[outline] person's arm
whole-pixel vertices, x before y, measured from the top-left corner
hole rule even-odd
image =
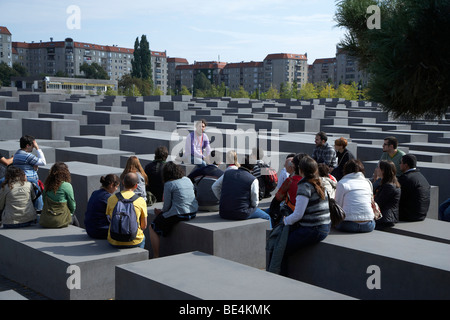
[[[0,163],[6,166],[11,165],[13,161],[13,157],[9,158],[1,157],[0,159]]]
[[[64,184],[64,190],[67,201],[67,204],[71,214],[74,214],[76,207],[76,202],[74,196],[73,188],[71,184],[67,182],[65,183]]]
[[[46,164],[46,160],[43,152],[39,147],[36,141],[33,141],[33,147],[36,149],[37,155],[38,160],[37,161],[35,164],[35,166],[45,166]]]
[[[296,198],[296,203],[294,212],[288,216],[284,218],[284,221],[285,225],[292,225],[297,222],[301,220],[307,207],[309,200],[310,199],[305,196],[299,195]]]
[[[147,215],[148,217],[147,210],[147,205],[145,201],[144,202],[141,206],[140,222],[140,226],[141,230],[145,230],[147,227]]]
[[[258,206],[259,202],[259,183],[258,179],[255,179],[252,184],[251,187],[251,207],[255,208]]]
[[[164,199],[163,206],[160,212],[162,213],[166,212],[171,208],[172,204],[172,192],[170,188],[171,186],[170,180],[164,184],[164,188],[163,197]]]
[[[212,186],[212,190],[216,197],[216,198],[220,200],[221,196],[221,191],[223,179],[224,175],[223,175],[215,181]]]

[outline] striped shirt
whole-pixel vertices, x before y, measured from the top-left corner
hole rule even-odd
[[[33,179],[37,181],[39,179],[37,173],[34,169],[34,166],[46,165],[46,161],[43,153],[41,149],[37,149],[38,157],[31,153],[25,151],[20,148],[15,154],[13,160],[13,166],[17,167],[21,169],[25,172],[27,179]]]

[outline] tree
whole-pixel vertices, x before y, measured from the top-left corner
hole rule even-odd
[[[149,82],[152,88],[153,86],[152,74],[151,61],[151,53],[149,43],[147,39],[146,35],[142,35],[140,42],[138,36],[135,40],[131,75],[135,78],[139,78]]]
[[[199,96],[199,94],[204,95],[204,93],[197,92],[200,91],[205,91],[205,92],[210,89],[212,85],[211,82],[203,72],[200,72],[195,76],[193,85],[194,87],[194,94],[195,96]]]
[[[310,83],[305,83],[307,84],[303,85],[299,92],[299,98],[302,99],[314,99],[318,98],[318,95],[315,87],[314,84]]]
[[[94,62],[95,63],[89,64],[85,63],[80,67],[80,71],[85,73],[85,78],[92,79],[102,79],[109,80],[109,77],[104,68],[100,65]]]
[[[401,117],[416,118],[430,116],[441,116],[447,111],[450,104],[450,43],[448,39],[448,30],[450,30],[450,0],[381,0],[377,1],[365,0],[344,0],[338,2],[335,17],[337,25],[347,29],[346,35],[339,45],[344,50],[353,56],[358,58],[359,63],[371,74],[368,93],[373,101],[381,103],[386,111],[391,112],[394,117]],[[381,25],[379,29],[368,28],[367,21],[371,16],[366,12],[369,5],[376,5],[380,9]]]
[[[180,95],[190,95],[192,94],[185,85],[183,85],[180,92]]]

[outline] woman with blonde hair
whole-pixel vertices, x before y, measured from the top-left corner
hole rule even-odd
[[[126,165],[120,177],[120,181],[123,181],[123,179],[127,173],[132,172],[136,173],[138,177],[139,180],[138,187],[134,192],[143,198],[147,203],[147,199],[146,186],[148,183],[148,178],[137,156],[130,156],[127,161]],[[121,191],[123,187],[124,186],[121,186]]]
[[[236,169],[240,167],[240,165],[238,161],[238,156],[236,151],[235,150],[231,150],[227,152],[226,157],[226,161],[227,169]]]
[[[79,225],[79,224],[74,214],[76,208],[76,204],[74,196],[73,188],[71,184],[71,175],[67,165],[63,162],[56,162],[51,168],[45,181],[43,196],[44,206],[39,221],[40,225],[46,228],[57,228],[66,227],[70,224]]]

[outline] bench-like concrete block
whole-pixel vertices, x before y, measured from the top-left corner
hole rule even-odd
[[[21,119],[1,118],[0,119],[0,134],[1,140],[6,140],[19,139],[22,135],[22,121]]]
[[[269,227],[269,221],[261,219],[252,219],[235,221],[222,219],[217,212],[198,212],[196,218],[189,221],[183,221],[176,224],[168,237],[161,237],[160,256],[166,256],[194,251],[199,251],[258,268],[265,268],[265,257],[266,231]],[[153,211],[149,211],[149,226],[154,217]],[[146,243],[146,248],[151,251],[150,242]],[[146,238],[148,234],[148,230],[146,230]]]
[[[56,149],[56,161],[68,162],[71,161],[77,161],[107,166],[118,167],[120,166],[120,157],[124,155],[130,156],[135,154],[130,152],[111,149],[107,149],[94,147],[87,147],[82,147],[60,148]]]
[[[80,130],[80,126],[79,121],[75,120],[62,119],[48,118],[30,118],[26,119],[22,119],[22,128],[23,134],[31,135],[37,138],[43,139],[58,140],[64,140],[65,136],[75,135],[79,135]]]
[[[333,231],[320,243],[300,250],[291,256],[288,263],[288,276],[295,279],[360,299],[450,299],[450,248],[448,244],[425,240],[375,230],[369,233],[358,234]]]
[[[303,283],[214,256],[199,252],[192,252],[178,255],[122,265],[116,267],[116,292],[115,296],[117,300],[251,300],[338,300],[351,299],[350,297],[317,287]]]
[[[450,222],[442,221],[435,219],[426,218],[425,220],[416,222],[400,222],[391,228],[387,228],[383,231],[422,239],[450,244]]]
[[[65,163],[68,165],[71,176],[71,183],[73,187],[76,204],[75,214],[82,228],[84,225],[84,217],[88,201],[93,191],[98,190],[101,185],[100,180],[101,176],[104,176],[108,174],[115,174],[119,177],[124,170],[120,168],[93,164],[82,162],[71,161]],[[41,180],[44,182],[53,163],[50,163],[40,168],[38,173]]]
[[[68,136],[65,138],[69,143],[71,147],[80,147],[85,146],[99,148],[111,149],[115,150],[119,150],[119,138],[117,137],[104,136],[94,135],[85,135],[83,136]]]
[[[24,285],[49,298],[59,300],[86,300],[114,298],[115,290],[115,266],[148,259],[148,251],[140,248],[124,249],[117,249],[113,247],[105,240],[95,240],[90,238],[83,229],[72,226],[59,229],[47,229],[37,226],[19,229],[0,229],[0,273],[5,276]],[[76,271],[69,269],[69,267],[78,267]],[[78,290],[74,285],[78,283],[80,286]]]
[[[0,300],[29,300],[14,290],[6,290],[8,291],[4,291],[0,292]]]

